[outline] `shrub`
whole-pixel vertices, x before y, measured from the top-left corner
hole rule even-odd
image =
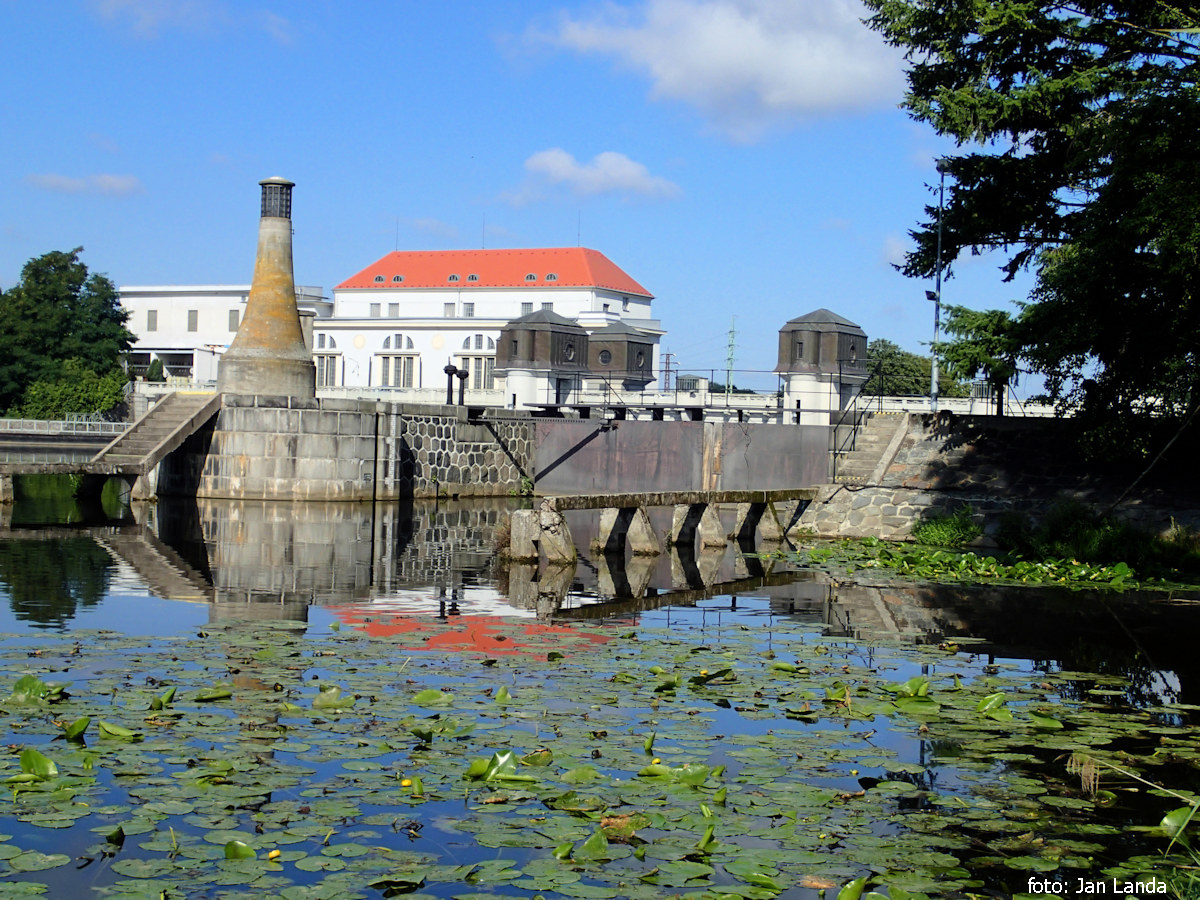
[[[979,537],[984,529],[973,519],[973,510],[971,506],[965,505],[950,513],[932,512],[922,515],[921,520],[913,529],[912,536],[918,543],[941,547],[960,547]]]

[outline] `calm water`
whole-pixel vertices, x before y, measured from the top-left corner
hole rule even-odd
[[[623,618],[638,621],[670,619],[674,610],[697,608],[711,616],[755,610],[811,624],[831,635],[865,640],[902,636],[918,644],[973,637],[980,654],[1040,666],[1132,676],[1131,693],[1200,704],[1200,662],[1192,638],[1200,624],[1200,604],[1194,596],[1139,595],[950,585],[850,583],[747,556],[734,544],[698,555],[675,551],[656,558],[608,559],[590,552],[599,514],[575,513],[571,526],[581,554],[577,564],[565,568],[499,567],[495,531],[513,505],[505,502],[387,504],[293,504],[176,501],[145,507],[121,523],[84,524],[74,509],[56,511],[70,524],[55,523],[56,508],[44,502],[5,509],[0,524],[0,632],[108,628],[133,634],[162,635],[229,618],[287,619],[323,627],[335,622],[377,634],[419,634],[422,621],[495,617],[543,622]]]
[[[578,564],[563,569],[501,568],[496,563],[496,531],[510,507],[506,502],[380,505],[161,502],[119,523],[84,524],[74,512],[57,517],[45,506],[8,509],[0,526],[0,631],[34,654],[76,633],[110,631],[133,637],[167,638],[238,620],[290,621],[315,638],[354,628],[395,642],[399,654],[415,650],[499,657],[527,646],[552,647],[561,627],[582,620],[612,623],[612,635],[673,633],[694,645],[735,628],[752,632],[758,651],[787,651],[776,631],[835,642],[847,664],[886,671],[898,682],[930,671],[929,656],[906,651],[959,640],[970,652],[958,655],[964,674],[1000,668],[1038,680],[1052,673],[1088,673],[1056,690],[1066,698],[1120,685],[1106,694],[1135,708],[1162,703],[1200,705],[1200,657],[1194,650],[1200,609],[1195,599],[950,586],[846,583],[815,572],[762,563],[732,544],[718,552],[670,554],[654,559],[608,559],[588,553],[599,516],[578,513],[570,524],[582,552]],[[926,740],[883,730],[873,742],[945,790],[968,796],[972,778],[966,770],[928,768]],[[780,721],[750,717],[728,705],[711,710],[710,734],[769,734]],[[35,878],[56,887],[50,895],[75,896],[79,888],[68,870]],[[842,771],[824,778],[828,787],[853,791],[858,781]],[[82,852],[88,836],[56,835]],[[813,889],[792,887],[780,897],[815,897]],[[457,847],[462,834],[447,824],[443,840]],[[731,765],[738,758],[714,749],[711,758]]]

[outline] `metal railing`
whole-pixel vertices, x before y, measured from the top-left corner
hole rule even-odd
[[[27,435],[45,435],[49,436],[66,435],[108,437],[120,435],[128,429],[129,422],[110,422],[95,416],[76,415],[63,420],[39,420],[0,418],[0,434]]]

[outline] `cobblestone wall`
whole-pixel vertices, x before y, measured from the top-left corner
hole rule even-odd
[[[873,483],[854,485],[825,485],[800,520],[799,527],[822,537],[878,537],[889,540],[906,540],[923,515],[952,513],[966,506],[986,531],[981,543],[987,544],[1007,513],[1017,511],[1036,521],[1055,503],[1070,499],[1104,510],[1117,501],[1128,486],[1133,476],[1101,478],[1070,452],[1062,430],[1071,426],[1069,421],[1038,419],[1004,419],[931,415],[909,415],[904,438],[891,460],[882,460]],[[1156,489],[1131,493],[1115,509],[1116,513],[1151,531],[1164,533],[1176,524],[1200,527],[1200,504],[1176,493]]]
[[[533,450],[532,420],[529,416],[495,409],[473,419],[465,407],[443,407],[348,400],[226,395],[213,424],[197,433],[159,466],[156,487],[158,494],[250,500],[311,500],[370,501],[412,497],[505,495],[523,492]]]

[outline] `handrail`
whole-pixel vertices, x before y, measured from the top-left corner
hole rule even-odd
[[[129,422],[111,422],[80,417],[63,420],[37,420],[0,418],[0,432],[12,434],[39,435],[89,435],[106,436],[123,434],[128,428]]]

